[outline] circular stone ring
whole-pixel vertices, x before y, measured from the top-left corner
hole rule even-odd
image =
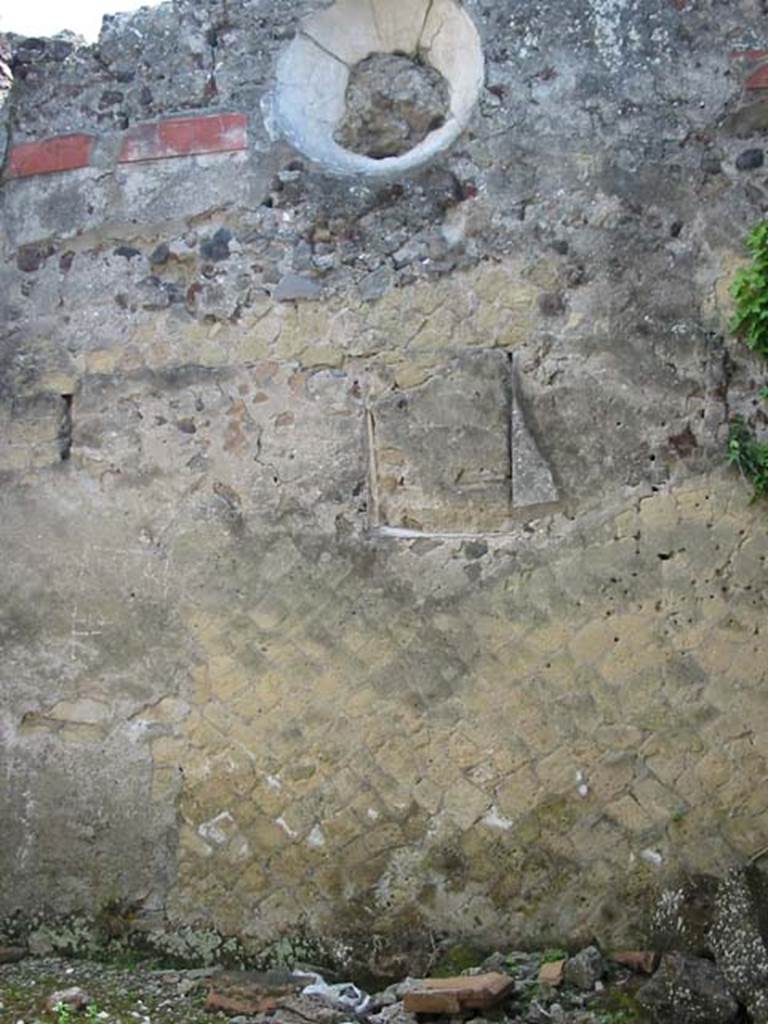
[[[456,0],[338,0],[331,6],[310,15],[301,22],[296,36],[279,57],[272,103],[272,125],[302,153],[334,173],[388,176],[419,167],[452,143],[467,124],[484,80],[484,61],[482,48],[475,23]],[[333,136],[345,113],[347,86],[352,68],[370,55],[393,53],[414,57],[433,67],[447,80],[450,92],[449,111],[444,123],[402,155],[376,159],[344,149]]]

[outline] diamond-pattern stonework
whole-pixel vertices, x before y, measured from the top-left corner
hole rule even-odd
[[[406,540],[368,535],[366,409],[388,377],[375,360],[341,371],[303,365],[330,323],[326,310],[269,310],[246,340],[263,348],[259,359],[224,366],[213,348],[211,365],[188,365],[189,333],[150,343],[138,341],[133,371],[94,373],[124,357],[111,348],[86,354],[91,367],[75,399],[72,444],[75,490],[69,503],[53,500],[58,478],[42,476],[23,503],[4,491],[3,519],[15,542],[6,557],[6,606],[16,608],[4,662],[21,680],[31,657],[51,675],[45,698],[28,685],[18,690],[19,740],[68,764],[91,764],[94,778],[131,760],[134,817],[127,816],[124,849],[153,847],[142,869],[150,887],[169,856],[178,863],[167,906],[172,920],[193,920],[263,939],[299,923],[353,933],[372,917],[391,930],[457,927],[492,938],[502,925],[520,935],[613,934],[657,878],[656,852],[666,864],[687,863],[694,835],[698,867],[715,868],[732,849],[750,850],[767,824],[763,793],[752,782],[767,754],[753,719],[761,701],[762,585],[768,542],[757,511],[724,477],[699,478],[637,499],[614,498],[575,522],[555,514],[546,532],[522,524],[479,545],[461,537]],[[79,531],[79,490],[97,480],[86,536]],[[62,539],[54,553],[41,551],[35,539],[42,521]],[[130,823],[147,819],[146,803],[160,810],[146,836],[137,837]],[[38,774],[27,783],[44,809],[50,777]],[[384,303],[365,315],[372,331],[388,311]],[[465,283],[488,295],[489,281],[476,275]],[[395,364],[398,375],[414,368],[407,358]],[[243,346],[234,328],[230,352]]]

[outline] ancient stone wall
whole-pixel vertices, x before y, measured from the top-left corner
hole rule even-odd
[[[386,951],[449,933],[482,941],[616,940],[636,931],[647,896],[670,871],[717,870],[768,841],[766,691],[766,513],[723,459],[728,416],[741,411],[761,429],[760,367],[726,331],[729,281],[742,256],[742,237],[768,203],[762,148],[768,124],[768,66],[760,0],[693,0],[419,3],[373,0],[327,8],[310,0],[180,0],[106,21],[98,44],[6,37],[13,87],[5,93],[0,401],[1,915],[63,914],[126,907],[140,927],[214,929],[258,948],[298,932]],[[372,46],[433,62],[450,86],[451,109],[411,154],[350,155],[332,134],[349,65]],[[334,55],[339,24],[359,49]]]

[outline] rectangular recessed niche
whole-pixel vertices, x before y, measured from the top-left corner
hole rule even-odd
[[[525,423],[514,359],[504,351],[492,350],[466,352],[419,387],[390,393],[370,404],[368,412],[372,511],[372,524],[378,528],[419,533],[483,534],[508,531],[515,522],[549,510],[559,499],[552,474]]]

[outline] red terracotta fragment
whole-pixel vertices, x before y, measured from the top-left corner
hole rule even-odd
[[[547,962],[541,965],[538,976],[538,981],[540,985],[552,987],[559,987],[563,980],[566,961],[564,958],[559,960]]]

